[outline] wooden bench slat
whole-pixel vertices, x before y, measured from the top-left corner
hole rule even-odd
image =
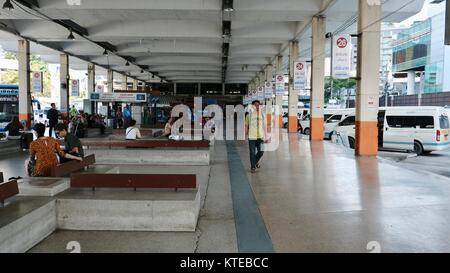
[[[169,188],[184,189],[196,188],[196,175],[190,174],[93,174],[89,173],[85,174],[79,173],[71,174],[71,187],[76,188],[162,188],[160,189]]]
[[[61,164],[52,168],[51,171],[50,176],[53,177],[63,177],[68,175],[75,171],[77,171],[81,170],[85,167],[95,164],[95,155],[91,155],[84,157],[82,162],[81,162],[74,160]]]
[[[5,200],[18,194],[19,194],[19,190],[17,180],[10,180],[12,181],[5,182],[0,184],[0,202],[3,204]]]

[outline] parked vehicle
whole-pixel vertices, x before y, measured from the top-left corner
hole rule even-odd
[[[347,116],[355,112],[355,109],[324,109],[324,139],[331,139],[332,134],[334,131],[334,129],[340,121],[341,121]],[[301,133],[306,135],[310,135],[310,115],[308,114],[301,120],[300,124],[302,129]]]
[[[310,109],[300,108],[298,110],[298,117],[299,121],[303,120],[304,117],[310,114]],[[289,115],[287,111],[286,113],[283,114],[283,127],[286,128],[287,128],[288,124],[288,119]]]
[[[378,143],[380,149],[412,151],[419,155],[430,153],[434,151],[446,150],[450,148],[450,141],[449,137],[450,131],[450,124],[447,110],[442,107],[391,107],[389,108],[380,108],[378,115]],[[355,116],[353,113],[337,125],[335,129],[336,138],[334,142],[342,142],[346,147],[355,148],[355,131],[356,127]]]

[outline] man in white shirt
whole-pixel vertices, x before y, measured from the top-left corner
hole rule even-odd
[[[129,126],[126,130],[126,140],[133,140],[140,139],[142,138],[139,130],[136,126],[135,128],[136,122],[136,120],[131,120],[130,123],[130,128]]]

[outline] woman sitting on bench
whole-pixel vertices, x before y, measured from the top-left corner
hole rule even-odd
[[[80,161],[84,160],[80,157],[74,156],[63,152],[60,147],[60,143],[56,139],[49,137],[44,137],[46,126],[40,123],[36,124],[34,129],[37,136],[37,140],[33,141],[30,145],[30,161],[36,161],[35,165],[30,175],[34,177],[41,176],[50,176],[51,168],[58,165],[58,161],[56,153],[63,158],[76,160]]]

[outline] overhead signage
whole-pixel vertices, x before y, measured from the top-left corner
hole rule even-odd
[[[285,89],[285,80],[284,75],[283,75],[279,74],[281,75],[276,75],[276,94],[277,96],[281,96],[284,95]]]
[[[273,95],[273,83],[271,82],[265,82],[265,98],[267,99],[271,99]]]
[[[349,35],[340,35],[333,37],[333,41],[332,68],[332,77],[339,79],[347,79],[351,77],[351,59],[352,55],[351,36]]]
[[[264,91],[264,86],[259,86],[258,89],[257,96],[257,100],[261,100],[260,101],[264,100],[265,96]]]
[[[91,101],[110,102],[126,102],[133,103],[147,102],[147,94],[145,93],[92,93],[90,97]]]
[[[43,91],[43,73],[41,72],[32,72],[31,87],[31,91],[35,93],[42,93]]]
[[[71,96],[76,97],[80,96],[79,87],[79,80],[71,80]]]
[[[305,89],[306,87],[306,62],[295,62],[294,65],[294,90],[296,91],[300,91]]]

